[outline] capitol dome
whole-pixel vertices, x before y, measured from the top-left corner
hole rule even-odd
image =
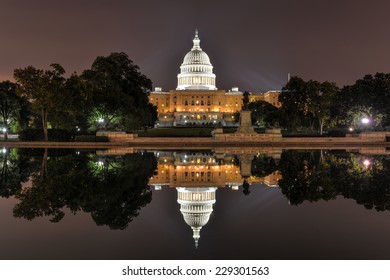
[[[213,204],[216,202],[215,197],[216,187],[185,188],[177,187],[178,195],[178,202],[180,205],[180,210],[186,223],[190,226],[193,231],[193,236],[195,243],[195,247],[198,247],[198,242],[200,238],[200,231],[207,223],[213,210]]]
[[[215,80],[216,76],[212,73],[213,67],[208,56],[200,47],[200,40],[198,36],[198,32],[196,29],[195,36],[193,40],[193,46],[190,52],[185,55],[183,62],[180,68],[182,72],[178,76],[178,83],[177,90],[191,90],[195,89],[206,90],[216,90],[215,84]]]

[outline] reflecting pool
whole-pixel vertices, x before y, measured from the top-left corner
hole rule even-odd
[[[48,149],[13,149],[5,148],[0,150],[0,259],[390,259],[390,157],[386,149],[337,150],[286,150],[278,148],[218,148],[211,150],[145,150],[123,149],[100,150]]]

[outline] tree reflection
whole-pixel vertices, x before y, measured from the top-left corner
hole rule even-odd
[[[255,156],[253,160],[252,159],[251,172],[252,176],[260,177],[264,177],[274,172],[274,171],[278,170],[278,164],[276,160],[273,157],[264,155],[265,154],[260,154]]]
[[[329,153],[325,155],[311,152],[286,151],[282,155],[279,167],[283,178],[279,182],[282,192],[289,200],[291,204],[297,205],[307,201],[329,200],[334,199],[339,195],[348,198],[354,199],[358,204],[362,204],[366,209],[375,209],[379,211],[390,210],[390,158],[387,156],[371,156],[370,165],[364,164],[365,160],[365,156],[354,154],[335,154]]]
[[[154,155],[150,153],[138,154],[133,154],[117,157],[105,157],[101,159],[95,155],[82,153],[76,157],[72,155],[48,158],[47,153],[43,153],[42,168],[40,172],[36,172],[31,175],[32,187],[24,188],[15,194],[21,202],[14,207],[14,217],[21,217],[31,220],[37,217],[50,216],[52,222],[59,222],[64,216],[64,209],[68,208],[73,213],[80,211],[91,213],[93,219],[97,225],[106,225],[113,229],[124,229],[139,213],[140,209],[149,203],[153,197],[147,184],[157,165]]]
[[[26,158],[25,158],[17,153],[17,150],[11,150],[4,147],[0,152],[0,196],[7,198],[14,195],[21,187],[23,182],[27,181],[29,175],[24,171],[28,170],[27,165]]]
[[[337,194],[333,182],[332,177],[328,176],[329,171],[327,163],[320,157],[313,152],[284,151],[282,154],[279,166],[279,169],[282,174],[282,178],[279,182],[282,192],[289,200],[290,204],[297,205],[306,200],[311,202],[321,200],[321,199],[326,200],[334,199]]]

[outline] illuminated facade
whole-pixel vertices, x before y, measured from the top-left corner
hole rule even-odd
[[[274,106],[279,108],[282,106],[281,102],[279,102],[278,98],[281,92],[282,91],[268,91],[264,93],[252,93],[249,98],[250,98],[250,102],[263,101],[267,102]]]
[[[154,186],[157,190],[163,187],[180,188],[196,188],[200,187],[213,188],[222,188],[227,187],[236,191],[243,181],[240,170],[240,167],[234,164],[235,157],[228,155],[224,155],[220,157],[213,154],[199,152],[190,154],[186,153],[172,152],[158,152],[158,163],[156,173],[149,181],[149,185]],[[254,183],[261,183],[271,187],[277,186],[278,182],[281,177],[280,172],[276,171],[262,178],[250,176],[247,181],[251,184]]]
[[[224,126],[232,126],[237,125],[234,121],[233,117],[234,113],[242,109],[242,92],[236,87],[228,91],[216,89],[216,77],[213,71],[213,67],[207,54],[201,49],[199,36],[197,31],[196,31],[192,49],[186,54],[180,67],[180,72],[177,77],[178,81],[176,90],[172,90],[165,92],[160,88],[156,88],[155,91],[151,92],[149,98],[150,102],[157,107],[159,121],[158,122],[158,127],[185,126],[193,125]],[[263,94],[259,94],[253,93],[251,101],[262,100],[266,101],[276,106],[281,105],[276,101],[280,92],[274,91],[270,91]]]

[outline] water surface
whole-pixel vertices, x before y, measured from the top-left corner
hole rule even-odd
[[[1,259],[390,259],[390,187],[390,159],[385,153],[317,150],[313,151],[277,150],[261,151],[132,151],[108,151],[3,149],[0,160],[1,174],[0,187]]]

